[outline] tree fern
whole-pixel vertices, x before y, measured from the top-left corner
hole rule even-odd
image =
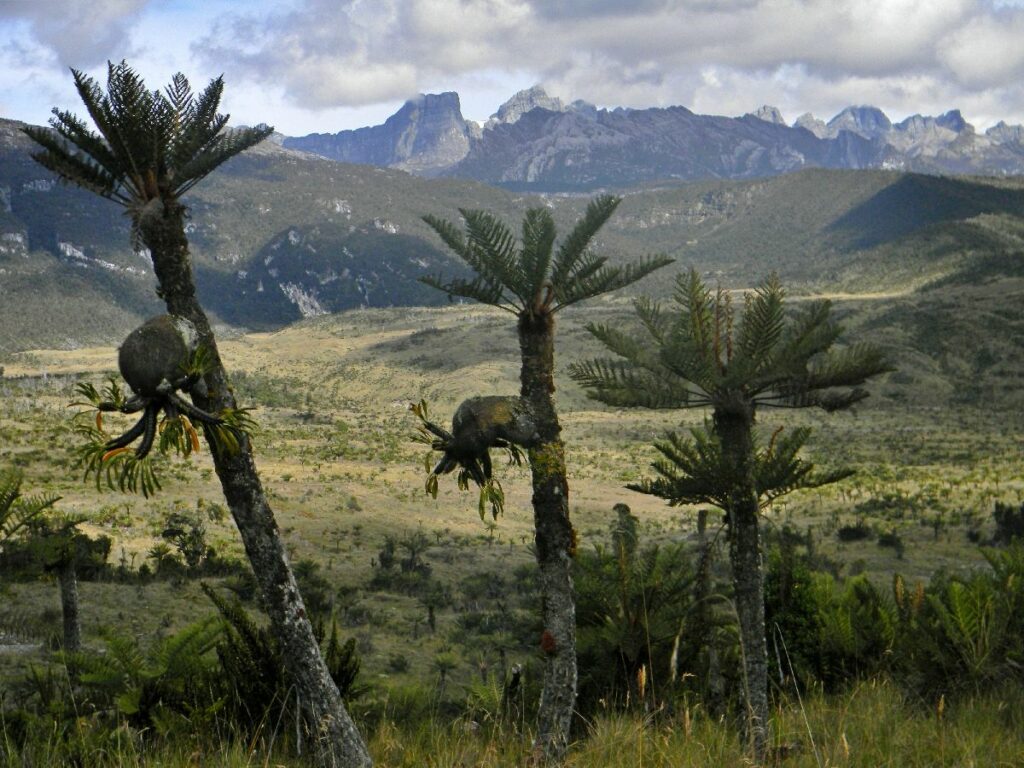
[[[60,497],[50,494],[40,494],[26,497],[21,494],[22,474],[17,471],[7,471],[0,474],[0,544],[9,539],[56,504]]]

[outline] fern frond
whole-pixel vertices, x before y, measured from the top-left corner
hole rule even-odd
[[[590,244],[597,233],[611,217],[621,202],[622,198],[610,195],[601,195],[590,201],[583,217],[561,243],[553,260],[551,272],[552,283],[556,286],[568,284],[574,277],[585,277],[580,271],[580,262],[585,259]]]

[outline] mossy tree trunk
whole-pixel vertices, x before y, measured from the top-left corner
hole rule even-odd
[[[364,743],[346,709],[322,657],[285,551],[280,533],[257,472],[249,440],[244,439],[237,455],[213,454],[215,468],[257,580],[274,633],[281,644],[287,669],[297,693],[309,731],[317,746],[317,761],[320,766],[359,768],[373,764]],[[213,414],[236,405],[209,321],[196,296],[190,255],[184,229],[186,208],[173,201],[155,209],[153,202],[137,216],[142,242],[150,249],[158,284],[158,292],[170,313],[189,319],[198,331],[200,344],[208,349],[214,364],[205,377],[206,395],[192,394],[197,406]]]
[[[577,691],[576,625],[571,562],[574,551],[574,533],[569,519],[568,486],[563,443],[560,436],[561,429],[553,401],[554,321],[550,313],[533,316],[524,313],[519,319],[518,330],[522,358],[521,395],[531,410],[538,439],[529,448],[528,454],[532,473],[536,553],[540,576],[543,630],[540,647],[545,658],[544,678],[538,714],[538,729],[534,747],[537,758],[546,763],[559,763],[566,753]]]
[[[732,488],[727,508],[730,558],[744,664],[744,686],[747,702],[745,723],[747,735],[755,757],[759,762],[764,758],[768,742],[769,710],[767,692],[767,652],[764,604],[764,582],[760,546],[758,519],[759,508],[754,480],[753,405],[739,400],[714,410],[714,430],[720,438],[727,471],[731,474]]]

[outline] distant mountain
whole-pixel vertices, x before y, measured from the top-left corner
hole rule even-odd
[[[465,157],[471,141],[480,135],[479,126],[463,119],[458,93],[448,92],[440,94],[425,94],[406,102],[400,110],[382,125],[330,134],[313,134],[303,137],[285,137],[282,142],[284,147],[318,154],[337,161],[390,167],[421,173],[430,173],[449,167]]]
[[[408,102],[382,126],[284,140],[284,146],[320,154],[331,159],[397,168],[426,175],[441,175],[472,179],[510,188],[539,191],[582,191],[602,187],[621,187],[667,179],[752,178],[775,175],[812,167],[840,169],[894,169],[932,173],[1011,175],[1024,174],[1024,128],[1000,124],[980,136],[956,109],[937,117],[914,116],[895,124],[881,110],[870,106],[850,106],[826,122],[806,113],[788,126],[777,108],[767,105],[740,118],[698,115],[682,107],[602,110],[579,100],[568,105],[537,87],[516,93],[482,127],[462,117],[457,94],[422,95]]]
[[[885,171],[810,171],[742,181],[661,182],[628,190],[618,212],[600,234],[598,247],[614,258],[663,251],[677,259],[675,266],[631,289],[663,297],[671,291],[673,272],[694,265],[724,285],[743,286],[774,270],[790,285],[806,290],[894,290],[962,274],[996,275],[1021,268],[1024,239],[1024,182],[1013,180],[972,181]],[[460,206],[489,209],[516,227],[524,209],[541,203],[549,206],[562,233],[581,215],[588,198],[578,195],[533,197],[467,180],[421,178],[401,171],[335,162],[268,141],[225,164],[187,196],[191,214],[188,229],[200,296],[218,322],[253,329],[273,329],[302,318],[354,308],[439,304],[447,298],[417,281],[422,275],[457,274],[464,269],[420,218],[427,213],[457,220]],[[128,220],[117,205],[63,184],[28,157],[32,147],[15,122],[0,120],[0,354],[36,347],[64,347],[118,340],[144,317],[162,311],[149,258],[132,250]],[[560,113],[535,108],[490,133],[498,137],[537,130],[536,122],[557,120]],[[749,116],[736,122],[754,138],[768,139],[790,129]],[[832,145],[856,152],[871,144],[863,137],[844,130]],[[582,108],[569,106],[564,114],[583,121]],[[645,114],[653,133],[663,113]],[[698,120],[684,111],[672,119]],[[602,134],[613,147],[615,133]],[[815,137],[800,131],[810,147]]]

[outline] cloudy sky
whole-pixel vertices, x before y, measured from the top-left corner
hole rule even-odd
[[[686,106],[700,113],[740,115],[766,103],[778,106],[789,123],[806,111],[827,119],[847,105],[868,103],[881,107],[894,119],[958,108],[980,129],[999,121],[1024,124],[1024,0],[247,0],[0,0],[0,116],[44,123],[52,106],[82,111],[70,84],[69,66],[104,78],[106,61],[127,59],[153,87],[165,84],[175,71],[185,72],[196,87],[223,73],[227,83],[223,105],[234,123],[268,122],[289,136],[379,123],[417,92],[459,91],[465,117],[484,121],[513,92],[540,82],[554,95],[610,107]]]

